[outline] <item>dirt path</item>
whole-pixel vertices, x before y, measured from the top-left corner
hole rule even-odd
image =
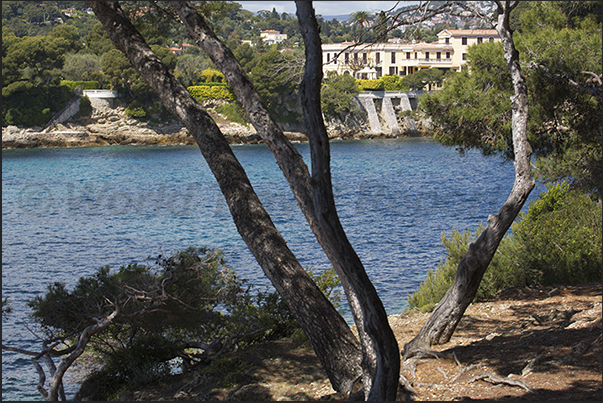
[[[439,358],[415,358],[401,363],[402,373],[410,382],[415,393],[411,400],[424,401],[486,400],[600,400],[602,396],[602,304],[601,283],[581,286],[512,289],[501,293],[492,301],[475,303],[470,306],[450,342],[433,348],[444,355]],[[210,371],[200,371],[134,391],[124,391],[117,396],[117,400],[255,400],[344,400],[331,387],[311,348],[306,344],[296,346],[290,339],[277,342],[262,344],[223,360]],[[411,311],[400,315],[390,316],[390,322],[401,347],[414,336],[428,317],[425,313]],[[399,401],[405,397],[400,393]]]

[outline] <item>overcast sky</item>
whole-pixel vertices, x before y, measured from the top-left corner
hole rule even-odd
[[[415,1],[322,1],[314,1],[313,5],[316,13],[324,16],[333,15],[343,15],[352,13],[356,11],[368,11],[374,13],[383,10],[388,10],[395,6],[399,3],[396,8],[410,4],[419,3]],[[265,10],[271,11],[274,7],[280,14],[284,12],[295,14],[296,10],[294,1],[235,1],[241,4],[243,9],[254,12]]]

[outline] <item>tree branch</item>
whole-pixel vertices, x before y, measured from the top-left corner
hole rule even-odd
[[[144,78],[168,110],[183,122],[199,146],[225,197],[237,229],[264,272],[291,309],[293,314],[308,337],[336,390],[355,376],[353,363],[360,359],[358,344],[347,323],[313,282],[289,248],[262,205],[245,172],[217,125],[202,107],[198,104],[152,51],[139,33],[124,15],[118,3],[112,2],[88,1],[88,5],[92,8],[117,48],[122,50],[133,66]],[[308,207],[305,211],[311,211],[312,200],[310,193],[309,174],[301,156],[269,117],[265,107],[231,51],[218,39],[195,9],[187,2],[170,2],[191,37],[213,60],[216,65],[224,74],[229,85],[234,91],[256,129],[276,155],[279,165],[288,179],[295,178],[290,184],[296,189],[294,193],[299,204]],[[334,368],[344,369],[338,373],[334,372]]]
[[[304,77],[300,86],[300,95],[305,121],[307,125],[312,164],[312,185],[313,199],[316,212],[320,219],[315,233],[319,241],[326,238],[329,242],[320,242],[322,246],[342,281],[348,300],[357,301],[361,310],[353,309],[354,318],[361,338],[364,354],[364,364],[368,366],[364,380],[366,397],[371,400],[392,400],[396,398],[399,381],[399,352],[397,342],[389,325],[385,309],[360,260],[347,238],[337,214],[332,187],[330,164],[330,145],[320,106],[320,91],[322,79],[322,52],[318,26],[311,1],[296,1],[297,15],[305,45],[306,64]]]
[[[565,75],[552,73],[550,69],[546,66],[540,63],[532,62],[527,67],[534,70],[539,70],[544,72],[546,76],[556,81],[561,83],[566,84],[571,88],[579,92],[597,97],[598,98],[603,98],[603,92],[599,89],[595,87],[591,86],[585,86],[566,76]],[[591,75],[601,86],[601,77],[596,74],[592,72],[583,71],[582,73]]]

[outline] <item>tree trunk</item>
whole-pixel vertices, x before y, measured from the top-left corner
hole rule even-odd
[[[314,206],[318,217],[318,234],[330,242],[323,242],[323,247],[340,275],[350,287],[350,294],[356,297],[361,309],[361,317],[357,319],[358,328],[370,338],[370,344],[365,336],[361,337],[365,368],[364,387],[366,400],[396,400],[400,366],[399,350],[397,341],[389,325],[385,309],[358,256],[347,238],[338,216],[333,196],[330,166],[330,150],[329,141],[321,110],[320,91],[322,80],[322,52],[319,29],[311,2],[303,1],[296,1],[297,15],[305,45],[306,63],[304,78],[300,86],[301,102],[307,127],[312,163],[312,186]]]
[[[313,173],[311,178],[303,160],[273,120],[233,54],[212,32],[203,19],[189,3],[176,1],[170,3],[182,21],[191,37],[212,59],[225,76],[258,133],[272,151],[292,190],[298,203],[319,243],[327,255],[341,279],[362,343],[364,353],[363,364],[365,368],[365,391],[368,395],[373,376],[379,376],[376,399],[385,399],[387,395],[395,397],[399,371],[399,349],[388,323],[384,308],[358,257],[347,239],[336,213],[330,175],[328,141],[320,108],[320,93],[309,102],[315,107],[310,111],[305,107],[308,119]],[[321,76],[321,49],[318,42],[318,65]],[[306,25],[315,19],[313,13],[305,17]],[[371,343],[380,344],[378,355]],[[367,333],[367,319],[372,329]],[[375,372],[379,360],[379,373]],[[317,81],[320,86],[320,76]]]
[[[512,134],[513,138],[515,175],[514,185],[507,200],[495,216],[489,216],[487,226],[475,242],[469,245],[469,249],[459,264],[454,283],[442,299],[436,306],[432,314],[414,339],[405,345],[403,354],[405,359],[430,348],[429,346],[448,342],[468,306],[474,298],[484,274],[499,244],[526,201],[535,184],[531,175],[530,158],[532,151],[527,138],[528,102],[527,87],[519,65],[519,53],[515,48],[509,23],[510,12],[518,3],[511,6],[509,0],[504,3],[498,1],[498,18],[496,29],[501,37],[504,49],[504,56],[511,73],[515,94],[511,97],[512,105]]]
[[[152,52],[142,37],[124,14],[117,2],[105,2],[87,1],[105,28],[116,47],[122,51],[159,97],[166,108],[184,124],[195,139],[204,157],[217,180],[228,205],[238,231],[269,279],[289,306],[296,319],[308,337],[335,390],[347,392],[360,374],[359,366],[360,352],[358,343],[345,321],[312,280],[287,246],[253,189],[246,174],[214,121]]]

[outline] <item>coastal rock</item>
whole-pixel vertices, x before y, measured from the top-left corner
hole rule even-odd
[[[45,134],[40,127],[24,128],[9,126],[2,128],[2,148],[73,147],[84,147],[102,145],[192,145],[197,144],[182,123],[176,120],[166,123],[155,124],[139,121],[127,116],[123,106],[110,107],[106,105],[96,105],[90,116],[71,120],[58,124]],[[329,139],[356,139],[397,137],[397,135],[379,134],[371,134],[366,121],[362,115],[349,114],[341,118],[330,119],[325,123]],[[263,142],[253,126],[231,122],[211,109],[213,105],[206,105],[208,112],[214,119],[227,140],[231,144],[255,144]],[[303,142],[308,141],[303,123],[284,123],[280,125],[285,135],[290,141]]]

